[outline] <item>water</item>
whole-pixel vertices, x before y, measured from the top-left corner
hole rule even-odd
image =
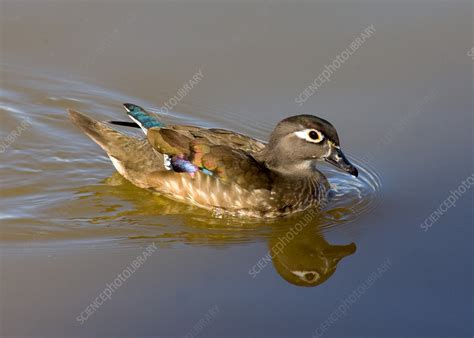
[[[436,222],[424,221],[473,173],[472,140],[472,60],[467,54],[472,46],[472,3],[432,4],[428,16],[425,2],[346,5],[313,4],[233,3],[224,5],[163,3],[157,4],[27,3],[2,2],[2,48],[0,202],[0,336],[143,336],[176,337],[188,334],[206,336],[326,336],[463,337],[472,335],[472,187],[456,195],[456,205],[445,210]],[[100,120],[118,120],[126,117],[120,103],[132,102],[158,112],[199,69],[204,78],[163,117],[165,121],[231,129],[264,140],[280,118],[306,111],[330,120],[338,129],[343,149],[361,172],[358,179],[322,165],[334,190],[333,200],[318,217],[307,219],[304,213],[283,219],[264,221],[213,217],[208,212],[168,200],[137,188],[116,174],[105,153],[68,121],[66,108],[78,109]],[[351,40],[372,23],[377,31],[301,108],[294,100]],[[151,244],[158,248],[83,324],[76,318]],[[291,233],[297,223],[305,224],[295,237]]]

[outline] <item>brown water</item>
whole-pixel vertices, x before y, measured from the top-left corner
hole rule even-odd
[[[0,187],[0,336],[227,337],[303,337],[311,335],[337,337],[462,337],[473,336],[473,239],[472,188],[456,189],[473,174],[473,159],[472,44],[472,2],[382,2],[293,4],[270,2],[195,3],[27,2],[2,2],[1,6]],[[216,218],[205,211],[171,201],[134,187],[117,174],[104,152],[69,122],[65,109],[75,108],[103,120],[126,119],[121,103],[132,102],[158,112],[199,69],[204,77],[163,119],[168,122],[228,128],[265,140],[275,124],[284,117],[306,111],[328,119],[337,127],[343,148],[362,173],[357,180],[323,165],[334,190],[332,201],[317,218],[301,214],[283,219],[262,222],[231,218]],[[370,24],[376,31],[301,107],[294,100]],[[149,256],[82,324],[79,316],[123,270],[152,246],[156,247]],[[436,222],[423,223],[451,195],[456,205],[446,209]],[[304,228],[284,244],[296,223],[304,224]]]

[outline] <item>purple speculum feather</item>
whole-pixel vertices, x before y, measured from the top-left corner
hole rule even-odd
[[[171,158],[171,165],[174,171],[178,172],[182,172],[193,173],[197,172],[199,169],[198,167],[189,161],[179,156],[175,156]]]

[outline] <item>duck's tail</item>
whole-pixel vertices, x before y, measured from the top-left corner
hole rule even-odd
[[[76,125],[87,135],[99,145],[109,156],[118,157],[123,157],[126,153],[126,146],[133,142],[133,138],[111,128],[104,123],[95,120],[77,111],[69,109],[69,114],[72,121]]]
[[[79,112],[73,110],[69,110],[69,114],[72,121],[75,124],[107,153],[118,172],[131,181],[136,185],[145,187],[146,175],[157,170],[164,170],[163,161],[163,155],[156,153],[146,140],[126,135],[118,131],[113,129],[105,123],[97,121]]]

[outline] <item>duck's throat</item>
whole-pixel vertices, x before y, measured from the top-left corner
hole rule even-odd
[[[270,161],[265,163],[269,169],[285,174],[295,176],[293,175],[302,176],[313,176],[314,174],[320,172],[316,168],[316,160],[303,160],[295,162],[283,161]]]

